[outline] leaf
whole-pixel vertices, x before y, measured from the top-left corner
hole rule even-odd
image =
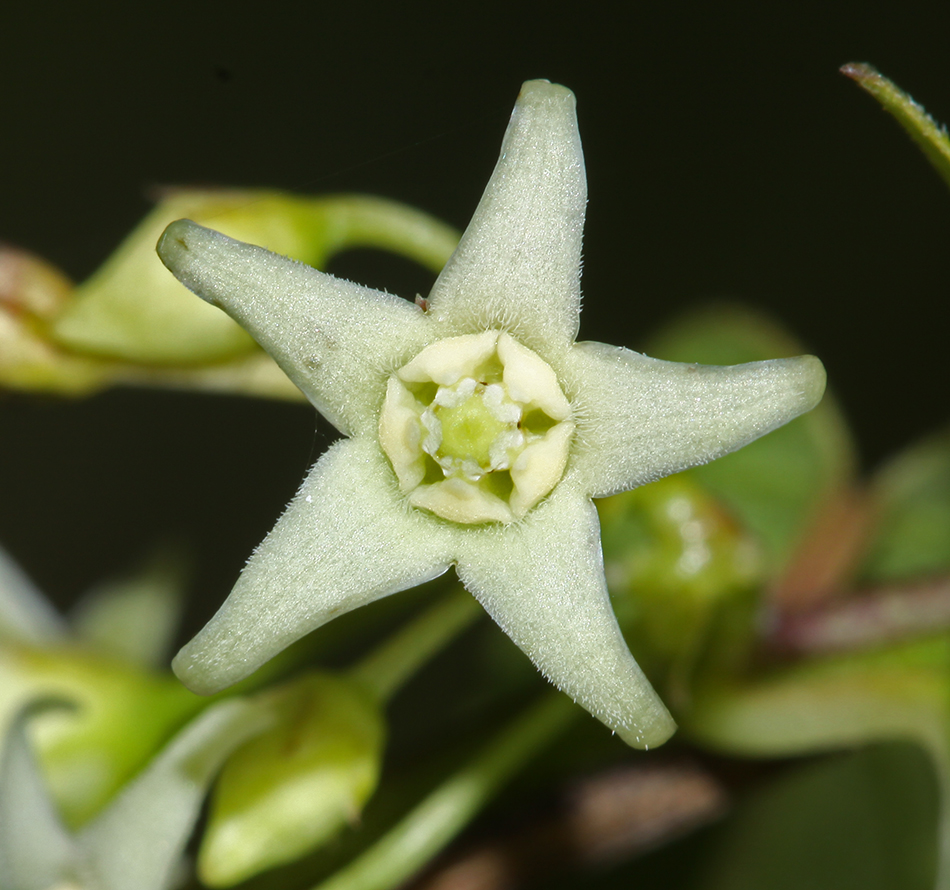
[[[770,672],[753,681],[721,684],[712,679],[696,689],[694,710],[683,721],[685,729],[701,743],[732,755],[773,757],[808,754],[881,741],[907,741],[919,744],[931,757],[939,779],[941,813],[938,827],[940,888],[950,887],[950,679],[950,636],[944,634],[887,648],[813,661]]]
[[[863,575],[871,582],[882,582],[950,571],[950,428],[921,442],[894,458],[877,473],[872,483],[877,512],[877,523],[863,567]]]
[[[703,743],[733,755],[759,757],[795,756],[875,741],[902,739],[920,742],[936,755],[947,749],[948,681],[950,674],[950,637],[945,634],[883,649],[825,658],[760,673],[754,680],[723,683],[713,678],[697,682],[694,707],[684,722],[691,734]]]
[[[850,754],[796,766],[751,796],[713,833],[710,860],[704,863],[701,890],[835,890],[857,886],[865,890],[930,890],[934,885],[936,851],[937,803],[932,770],[919,749],[909,745],[879,745]]]

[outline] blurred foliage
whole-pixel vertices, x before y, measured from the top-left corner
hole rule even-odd
[[[467,630],[478,613],[469,601],[433,584],[438,600],[386,604],[335,626],[334,650],[347,664],[334,672],[312,666],[320,645],[295,647],[250,681],[209,700],[191,695],[163,668],[180,616],[183,562],[166,551],[128,578],[98,587],[65,622],[6,557],[0,555],[0,874],[4,890],[45,890],[53,881],[74,881],[94,890],[162,890],[190,878],[183,850],[211,781],[221,767],[198,857],[198,874],[211,886],[370,889],[396,886],[428,862],[486,807],[494,819],[509,819],[520,794],[540,800],[528,821],[576,776],[655,762],[609,738],[518,660],[501,634]],[[865,481],[858,478],[858,451],[832,395],[815,411],[726,458],[599,503],[607,578],[619,621],[632,649],[682,725],[672,758],[691,752],[700,772],[734,808],[723,822],[676,842],[677,833],[720,813],[694,788],[681,802],[690,818],[666,822],[675,796],[668,776],[649,805],[623,809],[614,820],[642,821],[643,836],[618,842],[620,861],[670,840],[665,848],[608,869],[576,850],[573,865],[601,872],[555,874],[547,886],[730,888],[921,888],[950,886],[950,440],[947,430],[910,446]],[[200,388],[279,398],[299,397],[277,368],[232,321],[184,292],[156,263],[153,244],[168,221],[184,215],[320,267],[347,246],[392,250],[437,271],[454,247],[456,232],[411,208],[368,197],[299,198],[272,192],[171,192],[88,281],[76,287],[46,261],[14,248],[0,249],[0,385],[73,397],[117,383]],[[649,353],[668,360],[728,364],[797,354],[804,349],[773,323],[738,307],[718,306],[677,319],[649,341]],[[950,183],[950,139],[915,102],[867,65],[842,69],[893,114]],[[820,648],[805,627],[838,633],[838,649]]]
[[[294,860],[333,837],[347,825],[356,825],[365,801],[375,789],[381,765],[384,730],[384,720],[377,701],[357,683],[342,677],[308,673],[268,694],[269,706],[278,713],[275,725],[240,748],[228,760],[217,783],[199,857],[199,874],[209,886],[230,886],[265,869]]]

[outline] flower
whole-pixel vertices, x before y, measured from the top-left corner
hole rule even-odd
[[[273,719],[264,703],[236,698],[215,702],[181,729],[96,817],[74,832],[64,826],[26,732],[35,711],[65,704],[42,698],[22,707],[6,732],[0,764],[0,885],[6,890],[164,890],[179,885],[184,850],[210,784],[225,759],[238,745],[264,730]]]
[[[506,133],[497,166],[462,241],[421,305],[339,279],[184,220],[169,225],[157,247],[164,264],[197,295],[222,308],[247,329],[344,436],[319,459],[286,511],[249,561],[230,596],[206,627],[177,655],[173,667],[195,692],[212,693],[244,677],[291,643],[340,614],[435,577],[454,565],[463,584],[550,680],[634,747],[653,747],[669,738],[676,725],[624,643],[608,599],[593,499],[629,489],[726,454],[812,408],[821,398],[826,377],[819,361],[810,355],[723,368],[666,362],[600,343],[575,342],[579,322],[581,245],[587,186],[572,92],[543,80],[524,84]]]

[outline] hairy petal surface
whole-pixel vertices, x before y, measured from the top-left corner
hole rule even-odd
[[[253,336],[323,415],[346,435],[373,430],[389,374],[423,348],[429,327],[421,310],[404,299],[345,281],[259,247],[240,242],[188,220],[178,220],[164,231],[157,250],[166,267],[186,286],[208,302],[223,309]]]
[[[569,472],[593,498],[611,495],[712,460],[734,451],[816,406],[825,389],[825,373],[820,361],[810,355],[721,367],[660,361],[622,348],[587,342],[576,345],[563,367],[570,382],[578,427],[575,461]]]
[[[605,583],[597,512],[589,500],[561,487],[521,523],[503,529],[495,541],[491,535],[468,536],[458,543],[464,554],[457,564],[458,576],[504,631],[526,653],[546,677],[634,747],[645,748],[662,744],[675,731],[674,721],[630,653],[613,614]]]
[[[530,81],[523,86],[504,137],[500,157],[478,207],[457,248],[435,284],[429,299],[429,312],[436,321],[447,324],[452,333],[467,333],[490,329],[508,330],[522,343],[548,358],[552,350],[567,348],[577,334],[580,303],[581,244],[586,202],[586,175],[577,125],[574,96],[568,89],[542,81]]]
[[[172,666],[187,687],[201,694],[211,694],[240,680],[292,643],[333,618],[392,593],[423,583],[448,569],[451,531],[427,514],[409,508],[398,491],[397,480],[375,442],[355,439],[339,441],[321,457],[282,517],[251,558],[228,599],[201,632],[178,653]]]

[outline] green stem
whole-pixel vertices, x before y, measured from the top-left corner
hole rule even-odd
[[[400,822],[350,864],[313,890],[389,890],[400,885],[449,843],[456,835],[518,770],[546,744],[551,742],[581,711],[561,693],[549,692],[496,736],[475,758],[439,786]]]
[[[950,187],[950,139],[944,127],[940,126],[921,106],[895,84],[869,65],[861,63],[850,63],[843,66],[840,70],[870,94],[894,117],[917,144],[946,183]]]
[[[313,202],[321,220],[328,220],[332,224],[324,228],[323,235],[326,240],[324,248],[328,256],[349,248],[364,247],[389,250],[417,261],[436,273],[440,272],[459,241],[460,233],[452,227],[429,215],[404,204],[376,197],[359,195],[345,195],[319,199],[319,204]]]
[[[374,692],[381,702],[385,702],[424,664],[445,645],[483,613],[476,600],[459,586],[387,640],[350,670],[350,674]]]

